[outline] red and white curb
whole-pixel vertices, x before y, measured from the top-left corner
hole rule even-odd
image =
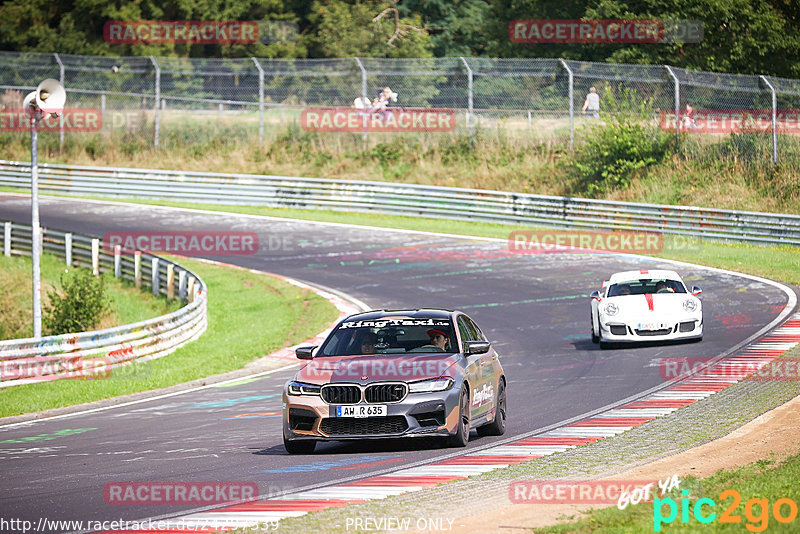
[[[700,377],[689,377],[662,390],[607,411],[534,436],[426,465],[403,469],[386,474],[271,498],[242,503],[165,520],[166,528],[158,530],[126,531],[131,533],[160,532],[186,533],[193,532],[227,531],[304,515],[310,513],[419,490],[579,447],[619,434],[708,397],[746,378],[762,367],[800,344],[800,312],[761,339],[718,361]]]

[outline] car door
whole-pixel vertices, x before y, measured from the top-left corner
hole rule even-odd
[[[462,343],[462,350],[465,355],[467,362],[465,371],[470,388],[470,417],[471,421],[475,421],[486,412],[486,402],[484,398],[486,394],[484,390],[484,381],[481,376],[481,371],[484,354],[467,354],[467,345],[469,341],[475,341],[475,334],[474,330],[470,328],[467,317],[463,315],[459,315],[457,319],[457,325]]]
[[[485,353],[476,355],[478,357],[479,373],[479,388],[476,393],[475,388],[473,388],[473,402],[476,398],[480,401],[477,407],[476,413],[478,417],[493,415],[496,402],[496,390],[499,373],[499,363],[496,351],[490,347],[489,351]],[[473,340],[480,341],[488,341],[485,336],[475,322],[467,316],[464,316]]]

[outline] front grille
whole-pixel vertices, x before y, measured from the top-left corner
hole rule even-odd
[[[330,436],[339,435],[367,435],[390,434],[400,434],[404,432],[408,429],[408,424],[404,416],[389,416],[385,417],[365,418],[323,418],[319,429],[324,433]]]
[[[354,385],[324,385],[321,389],[321,396],[324,401],[329,404],[355,404],[361,401],[361,391],[359,387]]]
[[[365,390],[365,398],[368,403],[388,403],[401,401],[407,395],[407,385],[396,383],[394,384],[379,384],[369,385]]]
[[[313,411],[296,408],[289,408],[289,427],[293,430],[311,431],[316,420],[317,416]]]
[[[635,330],[636,334],[640,336],[653,336],[666,335],[672,332],[671,327],[666,329],[652,330],[653,331],[647,330]]]
[[[693,331],[695,327],[695,322],[693,321],[689,321],[691,322],[681,322],[679,326],[680,332],[689,332]]]
[[[613,335],[627,335],[627,331],[625,326],[623,325],[612,325],[611,327],[610,325],[610,330]]]

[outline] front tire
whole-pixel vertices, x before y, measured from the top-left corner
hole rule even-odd
[[[499,436],[505,434],[506,420],[506,399],[505,384],[503,380],[501,379],[498,385],[497,404],[494,420],[489,424],[478,427],[476,430],[479,436]]]
[[[297,440],[293,441],[287,440],[284,436],[284,446],[286,450],[289,454],[310,454],[314,452],[316,445],[316,440]]]
[[[459,402],[458,424],[454,435],[449,436],[447,444],[451,447],[464,447],[468,444],[470,428],[470,409],[468,389],[466,389],[462,386]]]

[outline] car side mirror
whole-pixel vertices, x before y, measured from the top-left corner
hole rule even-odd
[[[481,354],[486,353],[490,350],[491,344],[487,341],[466,341],[466,355]]]
[[[295,349],[295,353],[298,359],[309,360],[313,358],[313,352],[316,346],[302,346]]]
[[[590,298],[595,300],[600,301],[601,299],[599,291],[595,290],[590,294]]]
[[[697,286],[693,286],[691,292],[693,296],[698,296],[703,293],[701,288]]]

